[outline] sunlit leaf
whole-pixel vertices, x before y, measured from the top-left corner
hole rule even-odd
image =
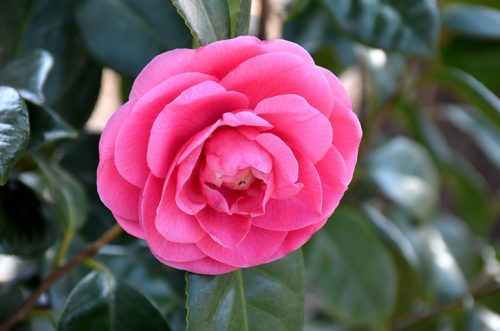
[[[441,11],[443,26],[447,29],[459,34],[470,37],[500,40],[500,11],[495,9],[483,6],[459,4],[452,4],[443,7]]]
[[[13,88],[0,86],[0,185],[4,185],[7,180],[11,169],[24,150],[26,149],[29,139],[29,120],[27,107],[17,92]]]
[[[225,330],[238,331],[242,330],[253,331],[267,330],[286,331],[302,330],[304,310],[304,267],[302,253],[298,251],[289,255],[282,259],[265,265],[246,269],[240,269],[225,275],[213,276],[208,276],[189,274],[187,287],[188,299],[188,330],[194,331],[201,330]]]

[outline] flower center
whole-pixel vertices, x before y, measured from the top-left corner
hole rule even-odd
[[[255,178],[250,167],[243,169],[239,170],[235,175],[228,178],[223,178],[227,176],[223,176],[222,181],[222,185],[227,188],[234,190],[242,191],[243,190],[247,190],[253,182],[254,182]]]

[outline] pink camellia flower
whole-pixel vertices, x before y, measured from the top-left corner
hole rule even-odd
[[[136,79],[127,102],[114,113],[102,135],[99,147],[100,161],[97,173],[98,194],[124,230],[132,235],[146,240],[153,254],[162,262],[170,266],[201,274],[221,274],[243,267],[249,267],[273,261],[300,247],[319,229],[323,226],[338,204],[352,177],[361,136],[359,121],[353,112],[350,99],[340,82],[330,71],[315,65],[309,54],[300,46],[284,40],[261,41],[253,37],[241,37],[214,43],[198,49],[179,49],[158,55],[143,70]]]

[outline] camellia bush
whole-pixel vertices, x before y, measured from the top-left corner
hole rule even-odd
[[[270,26],[273,1],[227,0],[1,0],[0,5],[0,331],[156,330],[313,331],[480,331],[500,331],[500,83],[500,3],[495,0],[296,0],[283,2],[282,26]],[[122,100],[100,134],[88,130],[87,124],[96,104],[105,67],[119,74]],[[269,31],[282,31],[282,38],[269,41]]]

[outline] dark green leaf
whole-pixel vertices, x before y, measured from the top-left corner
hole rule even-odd
[[[451,4],[443,7],[441,11],[443,23],[443,27],[456,33],[466,36],[478,38],[482,38],[500,40],[500,11],[495,9],[482,6],[473,5]]]
[[[0,253],[7,254],[11,254],[23,257],[31,257],[42,254],[54,241],[58,232],[56,227],[50,219],[46,217],[41,202],[36,194],[28,187],[19,180],[10,180],[6,185],[0,187]]]
[[[500,58],[500,41],[479,40],[475,39],[453,37],[442,49],[442,60],[445,65],[459,68],[470,74],[480,81],[496,94],[500,93],[500,80],[497,79],[500,75],[500,66],[497,65],[498,58]]]
[[[469,135],[476,143],[478,148],[480,148],[489,159],[500,168],[500,130],[493,126],[486,120],[476,114],[458,106],[449,106],[442,110],[446,118],[465,133]]]
[[[374,47],[423,55],[429,55],[433,52],[438,38],[439,26],[438,8],[436,2],[432,0],[411,0],[401,1],[379,0],[366,1],[358,0],[323,0],[329,12],[338,25],[347,33],[367,44]]]
[[[257,267],[238,270],[228,274],[217,276],[188,275],[188,329],[194,331],[202,330],[253,331],[268,330],[297,331],[302,330],[304,310],[304,266],[301,252],[297,251],[280,260]]]
[[[34,157],[37,164],[46,181],[47,186],[51,194],[58,218],[67,228],[76,229],[82,226],[86,219],[87,213],[87,201],[85,192],[80,183],[70,174],[56,163],[40,155],[35,155]]]
[[[29,22],[26,22],[26,32],[22,41],[22,49],[42,48],[48,50],[54,58],[54,66],[44,88],[44,92],[48,105],[57,112],[72,125],[78,128],[82,127],[90,115],[96,100],[99,89],[101,68],[88,56],[83,42],[79,35],[74,18],[74,8],[77,1],[55,0],[36,0],[33,5]]]
[[[52,57],[47,51],[41,50],[34,50],[36,51],[27,52],[21,55],[10,62],[0,71],[0,85],[4,85],[9,86],[17,90],[20,95],[25,99],[35,104],[41,105],[44,101],[43,86],[53,65],[53,61]]]
[[[364,210],[369,219],[374,225],[376,229],[381,235],[382,239],[392,248],[397,252],[400,257],[403,257],[408,265],[414,268],[418,267],[418,258],[411,243],[408,239],[395,224],[385,217],[381,212],[371,205],[365,205]]]
[[[498,331],[500,327],[500,316],[495,312],[480,306],[476,306],[467,312],[467,316],[465,330],[468,331]]]
[[[486,117],[493,123],[499,127],[500,127],[500,99],[481,83],[472,76],[458,69],[449,67],[442,67],[439,69],[430,73],[427,79],[432,79],[437,81],[450,88],[474,106]]]
[[[383,326],[388,320],[395,308],[398,284],[398,275],[391,256],[372,229],[363,214],[353,209],[336,209],[334,214],[323,229],[312,239],[310,248],[306,257],[308,274],[308,282],[320,300],[323,311],[333,317],[338,318],[351,324],[369,326],[374,328]]]
[[[0,325],[9,318],[20,308],[24,301],[21,290],[19,286],[14,286],[4,285],[0,287]],[[12,331],[27,331],[31,330],[29,321],[24,321],[9,330]]]
[[[64,308],[58,327],[58,331],[85,331],[89,330],[100,331],[118,330],[123,331],[135,331],[139,330],[148,331],[170,330],[168,326],[158,310],[139,292],[128,285],[116,279],[109,273],[96,270],[85,277],[74,289],[69,296]]]
[[[79,28],[87,46],[94,56],[103,64],[110,67],[127,76],[135,77],[149,61],[158,54],[170,49],[189,46],[191,39],[187,30],[178,16],[174,7],[166,0],[146,0],[142,1],[126,0],[84,0],[79,3],[76,13]]]
[[[26,23],[32,13],[32,8],[35,1],[33,0],[2,0],[0,3],[0,46],[0,67],[4,65],[11,57],[13,57],[20,47],[22,37],[25,32]]]
[[[431,160],[424,149],[419,145],[412,141],[406,138],[398,137],[371,152],[367,159],[368,163],[368,171],[371,177],[385,194],[389,198],[406,210],[410,212],[421,219],[425,219],[431,214],[435,207],[437,202],[439,186],[439,180],[437,172]]]
[[[63,139],[75,139],[79,134],[55,112],[47,107],[41,107],[29,106],[30,126],[31,135],[30,140],[30,150],[36,149]]]
[[[249,26],[250,22],[250,18],[251,0],[227,0],[229,8],[231,25],[231,37],[234,37],[242,35],[248,35]]]
[[[172,0],[172,2],[177,8],[179,13],[184,19],[191,31],[194,37],[199,41],[201,45],[205,45],[215,41],[230,38],[230,17],[229,8],[227,0],[214,0],[210,1],[196,0]]]
[[[13,88],[0,86],[0,185],[4,185],[7,180],[11,169],[28,144],[29,138],[29,123],[27,107],[17,92]]]

